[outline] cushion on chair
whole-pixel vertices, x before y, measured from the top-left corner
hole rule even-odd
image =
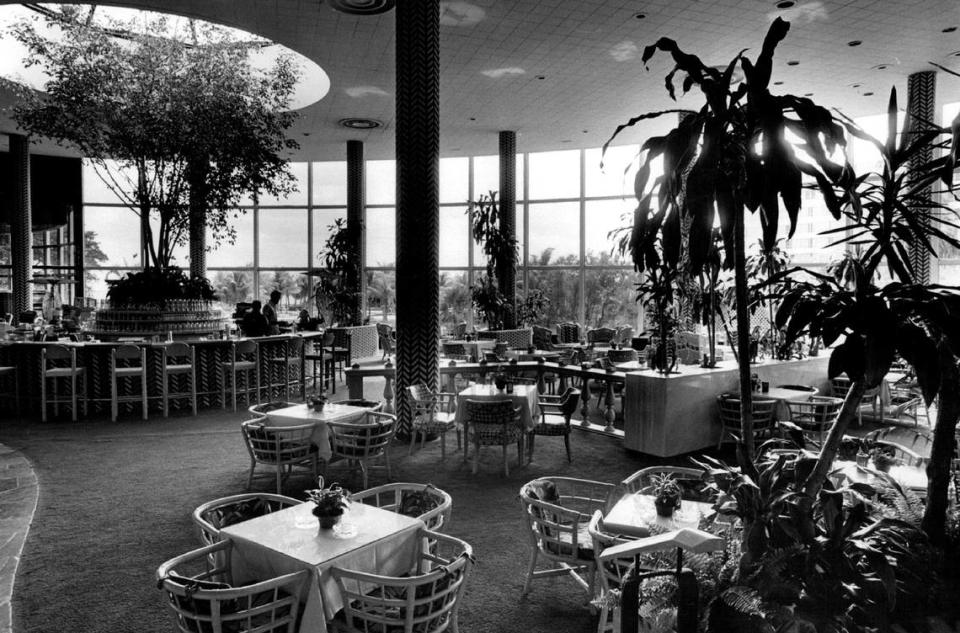
[[[271,513],[275,510],[272,506],[270,501],[265,499],[251,499],[215,509],[205,512],[202,517],[218,529]]]
[[[401,496],[401,500],[397,509],[398,513],[415,518],[420,516],[441,505],[441,501],[437,496],[430,493],[428,487],[421,491],[404,491]]]
[[[563,436],[569,434],[569,427],[564,420],[556,421],[551,420],[549,421],[542,421],[532,428],[532,433],[537,435],[548,436]]]
[[[539,479],[531,482],[527,485],[527,490],[528,494],[531,498],[549,503],[555,504],[560,500],[560,496],[558,488],[555,482],[543,479]]]

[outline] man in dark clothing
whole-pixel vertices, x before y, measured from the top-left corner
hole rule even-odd
[[[266,336],[269,331],[269,325],[267,320],[261,311],[261,302],[258,300],[254,300],[249,311],[244,314],[240,324],[240,328],[244,335],[248,337],[255,337]]]

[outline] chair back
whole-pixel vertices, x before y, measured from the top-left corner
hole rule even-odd
[[[631,346],[635,331],[633,326],[627,325],[622,325],[616,328],[616,335],[615,337],[616,341],[624,345]]]
[[[235,495],[212,500],[197,507],[191,515],[194,523],[198,528],[202,545],[208,545],[221,540],[220,532],[222,528],[253,518],[274,512],[278,510],[300,504],[300,500],[281,495],[260,492]]]
[[[526,483],[521,488],[519,496],[528,534],[534,547],[549,559],[561,562],[565,561],[582,565],[584,561],[579,556],[582,550],[591,548],[592,543],[582,541],[581,525],[585,525],[595,510],[605,510],[610,503],[610,494],[614,489],[614,485],[565,477],[544,477]]]
[[[383,401],[376,401],[364,399],[347,399],[343,400],[337,401],[332,404],[351,406],[361,407],[369,409],[372,411],[381,411],[384,405]]]
[[[932,433],[928,430],[923,430],[919,427],[912,428],[900,426],[890,426],[874,430],[867,434],[864,439],[877,445],[891,448],[897,457],[908,465],[917,466],[924,465],[929,462],[933,442]]]
[[[393,327],[386,323],[376,323],[376,329],[381,348],[385,352],[392,352],[394,348]]]
[[[286,347],[286,352],[288,360],[293,361],[299,360],[304,348],[304,340],[302,336],[294,335],[288,339]]]
[[[298,403],[277,400],[265,403],[259,403],[248,407],[248,411],[255,417],[263,418],[266,413],[272,411],[296,405]]]
[[[114,362],[114,366],[116,366],[116,361],[125,360],[131,360],[142,359],[145,355],[145,348],[130,344],[122,344],[112,349],[111,352]]]
[[[605,561],[600,561],[600,554],[606,549],[613,546],[623,544],[629,540],[604,531],[601,510],[595,510],[586,528],[591,538],[597,566],[601,596],[605,596],[611,589],[619,589],[626,574],[633,565],[635,557],[630,555]]]
[[[164,352],[166,359],[178,361],[187,361],[187,364],[193,364],[194,354],[193,347],[183,342],[174,342],[165,345]]]
[[[367,411],[363,422],[346,423],[336,422],[329,422],[328,427],[330,432],[333,455],[347,459],[358,460],[376,457],[384,453],[394,438],[397,428],[395,415],[373,411]]]
[[[500,400],[480,400],[466,399],[464,405],[471,435],[475,437],[482,445],[499,445],[512,443],[517,441],[521,435],[520,420],[520,407],[514,405],[512,400],[508,399]]]
[[[473,560],[472,547],[463,540],[427,530],[422,533],[431,543],[429,550],[421,553],[416,569],[411,575],[394,577],[361,572],[335,567],[331,571],[341,594],[347,627],[353,631],[395,631],[399,633],[431,633],[455,629],[460,597]]]
[[[258,351],[258,345],[256,340],[250,339],[246,339],[235,342],[233,348],[236,359],[240,359],[252,355],[256,355]]]
[[[788,401],[787,404],[790,410],[790,420],[804,431],[810,431],[820,433],[831,426],[837,419],[843,404],[843,399],[834,397],[818,396],[810,396],[806,401]]]
[[[640,469],[623,480],[618,486],[627,494],[651,492],[655,476],[669,475],[681,486],[681,499],[693,501],[712,502],[717,492],[710,489],[702,471],[698,469],[687,467],[662,465]]]
[[[430,484],[396,482],[386,484],[355,493],[350,496],[352,501],[373,506],[422,520],[430,530],[436,530],[449,525],[452,512],[452,497],[444,491]]]
[[[561,412],[568,422],[573,414],[577,411],[581,396],[581,392],[579,389],[568,387],[562,396],[560,402]]]
[[[335,333],[331,330],[327,330],[323,335],[322,340],[322,344],[329,347],[333,345],[335,341]]]
[[[76,348],[53,344],[43,345],[41,352],[42,358],[48,361],[69,361],[72,366],[76,361]]]
[[[553,349],[553,333],[549,328],[541,326],[536,325],[532,326],[533,334],[533,344],[537,349],[544,350],[549,350]]]
[[[235,587],[229,584],[232,579],[231,559],[232,541],[226,540],[191,551],[163,563],[157,570],[158,587],[166,592],[167,602],[174,613],[177,631],[257,633],[294,633],[298,622],[299,598],[309,578],[309,572],[305,570]]]
[[[580,341],[580,328],[579,324],[572,322],[566,322],[557,324],[558,339],[560,343],[576,343]]]
[[[313,450],[312,435],[315,428],[314,423],[292,426],[273,427],[265,424],[265,418],[252,419],[241,423],[241,427],[247,447],[252,459],[258,462],[274,465],[284,465],[299,462],[309,457]]]
[[[717,398],[721,423],[725,429],[736,432],[740,431],[740,415],[742,403],[739,397],[731,394],[719,394]],[[772,430],[776,422],[775,412],[777,401],[770,399],[753,399],[752,404],[754,432]]]
[[[609,343],[613,341],[616,335],[616,331],[611,328],[605,327],[602,327],[588,330],[586,338],[588,344]]]
[[[465,346],[461,343],[455,343],[443,342],[442,345],[443,354],[446,356],[466,356],[466,351]]]
[[[608,360],[612,363],[620,363],[634,361],[638,361],[638,354],[636,350],[630,349],[610,349],[607,353]]]

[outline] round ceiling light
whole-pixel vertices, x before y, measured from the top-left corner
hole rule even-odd
[[[795,4],[795,2],[790,0],[783,0],[776,3],[776,7],[780,9],[787,9],[793,7]]]
[[[365,130],[378,128],[382,126],[382,123],[378,120],[362,118],[348,118],[339,120],[339,125],[352,129],[360,129]]]
[[[954,26],[950,26],[943,29],[942,30],[943,33],[951,33],[956,31],[958,27]]]
[[[330,7],[335,10],[344,13],[352,15],[373,15],[385,13],[389,11],[395,7],[396,0],[328,0]]]
[[[853,47],[860,46],[863,42],[859,40],[853,40],[848,42],[848,46]]]

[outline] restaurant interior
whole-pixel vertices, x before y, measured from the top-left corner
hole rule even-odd
[[[254,633],[504,631],[611,632],[960,631],[960,184],[960,5],[942,0],[681,0],[234,0],[230,2],[126,0],[107,4],[0,3],[0,407],[0,633],[155,631]]]

